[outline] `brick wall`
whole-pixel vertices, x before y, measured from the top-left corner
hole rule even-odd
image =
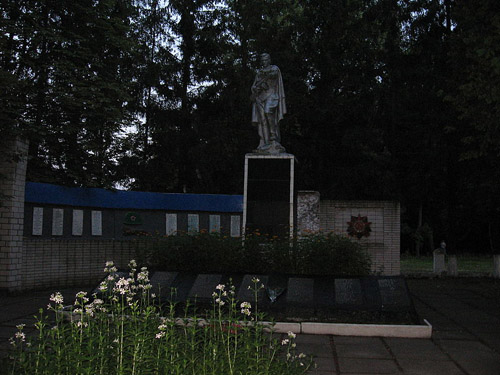
[[[105,275],[103,271],[106,261],[111,260],[120,268],[126,268],[129,261],[135,258],[136,250],[148,245],[146,241],[115,240],[59,240],[29,239],[25,238],[23,249],[22,276],[22,286],[24,290],[96,285]]]
[[[351,216],[366,216],[371,225],[371,232],[369,236],[359,239],[352,237],[357,241],[368,251],[372,259],[372,271],[381,273],[384,275],[400,275],[400,207],[399,202],[385,201],[336,201],[322,200],[320,203],[320,230],[323,232],[332,232],[347,235],[348,224],[351,220]]]
[[[28,144],[18,139],[12,140],[4,140],[1,145],[4,149],[3,151],[8,155],[6,159],[0,161],[0,192],[1,196],[0,217],[0,290],[5,290],[10,292],[14,292],[21,289],[21,277],[22,255],[24,210],[25,177],[26,173]]]

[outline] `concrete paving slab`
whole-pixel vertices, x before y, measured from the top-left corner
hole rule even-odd
[[[310,343],[306,344],[302,343],[298,343],[296,347],[297,352],[302,352],[309,355],[313,355],[320,358],[326,358],[333,357],[333,352],[330,343]]]
[[[494,359],[490,357],[483,357],[483,356],[471,353],[469,357],[463,358],[454,358],[459,365],[470,375],[496,375],[500,374],[500,361]]]
[[[440,360],[447,360],[448,358],[444,352],[431,340],[399,339],[401,338],[386,338],[385,341],[390,348],[392,353],[398,360],[403,358],[406,359],[410,358],[415,359]]]
[[[359,344],[376,343],[374,344],[381,342],[379,337],[363,337],[341,336],[334,336],[333,339],[335,345],[342,344]]]
[[[317,371],[323,371],[323,372],[336,370],[335,365],[335,363],[333,357],[329,357],[331,358],[315,358],[314,361],[317,367],[316,368]]]
[[[466,355],[471,352],[483,352],[498,356],[500,359],[500,355],[496,353],[490,348],[484,344],[478,341],[464,340],[440,340],[436,341],[443,350],[449,353],[458,353]]]
[[[344,344],[336,344],[336,351],[339,358],[343,357],[350,358],[368,358],[389,359],[393,358],[382,342],[371,342],[373,343],[356,344],[352,344],[348,345]]]
[[[324,335],[299,334],[296,337],[295,342],[298,344],[305,344],[309,343],[322,344],[330,344],[330,336]]]
[[[418,359],[402,358],[404,359],[398,359],[398,363],[403,368],[404,374],[419,375],[466,375],[463,371],[459,369],[456,364],[451,361],[437,361]]]
[[[433,339],[440,340],[440,339],[459,340],[477,340],[477,337],[469,332],[464,330],[464,329],[457,328],[456,330],[434,330],[432,335]]]
[[[394,360],[380,359],[352,358],[339,358],[339,369],[341,373],[352,373],[381,374],[391,374],[398,373],[399,370]]]
[[[482,340],[486,345],[494,350],[498,353],[500,353],[500,335],[496,333],[486,333],[480,332],[482,333],[476,333],[476,336]]]
[[[443,350],[450,356],[450,358],[463,368],[471,375],[496,375],[500,374],[500,354],[496,352],[484,344],[478,341],[448,340],[440,340],[439,344]]]

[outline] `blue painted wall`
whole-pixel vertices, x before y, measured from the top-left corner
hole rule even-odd
[[[179,232],[187,232],[188,214],[199,214],[200,230],[209,231],[209,215],[220,215],[221,233],[225,235],[230,235],[231,216],[242,216],[243,195],[181,194],[156,193],[99,189],[100,188],[72,188],[51,184],[27,182],[25,192],[25,207],[24,236],[35,238],[60,238],[64,239],[77,238],[110,239],[135,238],[135,235],[129,235],[130,231],[162,236],[166,234],[166,213],[177,213],[177,228]],[[53,208],[59,208],[64,209],[63,236],[52,236]],[[42,235],[33,236],[33,207],[43,207],[43,231]],[[91,215],[93,210],[100,211],[102,215],[102,235],[96,237],[91,234]],[[75,237],[72,233],[73,210],[83,210],[83,234]],[[126,218],[132,212],[139,216],[142,221],[140,225],[128,225]]]
[[[243,195],[187,194],[159,193],[128,191],[115,190],[115,191],[96,188],[72,188],[49,184],[28,182],[26,185],[25,202],[43,204],[71,206],[122,209],[159,210],[178,211],[184,211],[225,212],[232,213],[243,212]]]

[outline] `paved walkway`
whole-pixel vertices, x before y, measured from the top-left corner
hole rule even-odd
[[[317,367],[309,372],[314,375],[355,374],[408,374],[433,375],[500,375],[500,280],[488,279],[462,278],[460,279],[409,279],[408,283],[418,314],[432,324],[434,329],[432,339],[366,338],[333,336],[297,335],[297,351],[314,354]],[[32,293],[11,297],[0,296],[0,355],[5,352],[8,338],[14,334],[17,324],[34,322],[33,315],[47,304],[50,291]],[[77,288],[62,291],[65,296],[75,295]]]

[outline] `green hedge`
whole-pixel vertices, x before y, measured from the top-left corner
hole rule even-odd
[[[196,235],[177,235],[149,241],[144,249],[138,250],[137,258],[140,263],[156,270],[193,272],[198,273],[278,273],[312,275],[354,276],[369,275],[371,262],[368,253],[356,242],[346,237],[332,234],[320,235],[311,235],[295,239],[291,242],[262,236],[256,233],[247,237],[243,245],[241,238],[233,238],[216,234],[201,233]]]

